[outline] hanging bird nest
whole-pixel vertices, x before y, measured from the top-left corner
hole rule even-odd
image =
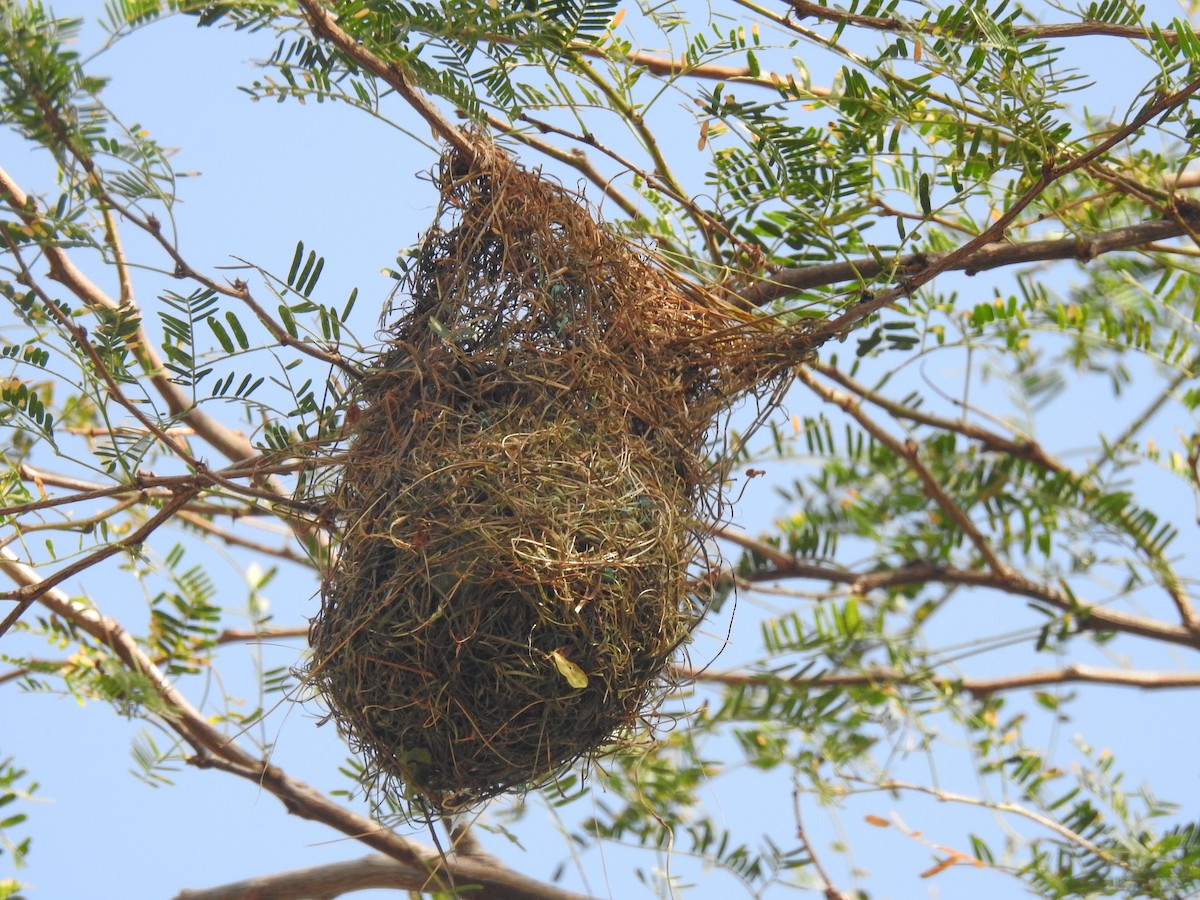
[[[406,304],[389,330],[388,346],[355,389],[348,457],[333,498],[341,539],[310,634],[312,657],[306,673],[365,762],[369,784],[431,812],[455,809],[507,790],[540,785],[634,726],[664,688],[664,672],[703,615],[703,604],[693,591],[724,470],[709,461],[715,416],[748,391],[777,383],[805,353],[804,337],[695,288],[598,223],[576,195],[512,162],[502,151],[481,142],[470,155],[450,150],[437,173],[442,206],[406,277]]]

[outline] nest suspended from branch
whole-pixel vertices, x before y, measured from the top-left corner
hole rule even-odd
[[[688,584],[705,566],[702,548],[724,471],[707,461],[716,416],[747,391],[775,386],[806,351],[803,335],[725,303],[672,275],[639,249],[600,226],[575,194],[515,165],[501,150],[481,142],[470,158],[451,150],[440,166],[441,211],[407,276],[408,303],[390,329],[389,346],[357,388],[349,456],[333,499],[343,533],[310,636],[312,655],[307,674],[366,763],[368,783],[429,813],[458,808],[507,790],[538,786],[635,725],[664,687],[663,673],[704,612]]]

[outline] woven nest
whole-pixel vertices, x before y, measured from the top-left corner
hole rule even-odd
[[[348,459],[332,498],[342,533],[310,637],[312,656],[306,673],[365,762],[370,785],[431,812],[458,808],[504,791],[538,786],[635,725],[664,687],[664,671],[704,613],[692,588],[723,470],[708,461],[714,418],[736,397],[780,378],[804,352],[803,340],[690,286],[597,223],[579,198],[482,143],[470,156],[450,151],[438,172],[442,209],[407,276],[406,304],[389,330],[389,344],[356,389]]]

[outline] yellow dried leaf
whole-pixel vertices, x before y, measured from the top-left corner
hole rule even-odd
[[[565,657],[560,651],[556,650],[550,653],[550,657],[559,672],[573,688],[580,689],[587,687],[589,682],[587,674],[578,666]]]
[[[919,874],[919,877],[923,879],[929,878],[941,873],[954,865],[956,861],[954,857],[950,857],[941,861],[932,867]]]

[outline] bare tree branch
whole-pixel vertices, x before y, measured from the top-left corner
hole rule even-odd
[[[1193,688],[1200,687],[1200,672],[1162,672],[1139,670],[1106,669],[1080,664],[1072,664],[1056,670],[1035,670],[1002,677],[978,678],[935,675],[883,667],[873,667],[864,672],[811,674],[807,672],[791,677],[784,675],[711,671],[680,668],[675,671],[681,680],[737,686],[792,684],[805,688],[822,688],[890,685],[929,685],[948,690],[965,692],[977,697],[986,697],[997,693],[1071,683],[1090,683],[1150,690]]]
[[[429,889],[429,871],[375,854],[361,859],[265,875],[206,889],[184,889],[174,900],[328,900],[353,892],[375,888],[421,892]],[[485,898],[493,900],[588,900],[586,896],[534,881],[506,870],[491,856],[480,858],[473,855],[455,855],[450,858],[456,872],[473,872],[477,879],[473,883],[483,885],[486,876],[504,873],[503,883],[491,878],[492,883],[477,890],[465,890],[460,896]],[[426,850],[431,865],[437,865],[438,853]]]
[[[770,582],[791,579],[805,579],[845,585],[851,593],[863,595],[873,590],[909,585],[931,583],[992,588],[999,591],[1040,601],[1072,616],[1077,626],[1082,630],[1119,632],[1200,650],[1200,635],[1185,626],[1177,626],[1093,605],[1046,585],[1036,583],[1017,573],[1001,574],[992,572],[968,570],[917,560],[891,570],[859,572],[804,561],[735,529],[726,527],[714,531],[717,536],[731,541],[757,554],[772,565],[738,577],[747,583]]]
[[[747,303],[760,306],[803,290],[844,282],[867,282],[887,270],[894,271],[897,278],[907,278],[934,268],[938,271],[963,271],[970,275],[993,268],[1043,261],[1072,259],[1085,263],[1103,254],[1137,247],[1187,234],[1187,229],[1178,221],[1163,219],[1073,237],[1021,242],[998,241],[986,244],[945,264],[951,253],[922,253],[906,254],[884,264],[872,257],[778,270],[761,282],[739,293]],[[1177,201],[1183,215],[1195,217],[1198,211],[1192,201]]]

